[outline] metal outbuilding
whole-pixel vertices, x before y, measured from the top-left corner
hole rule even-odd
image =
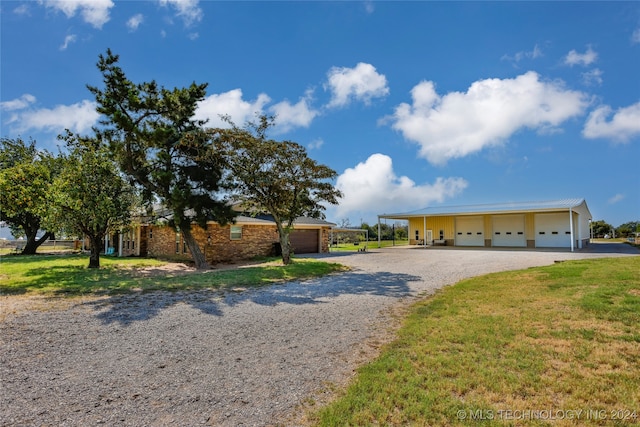
[[[592,217],[585,199],[576,198],[536,202],[521,202],[443,207],[431,207],[410,212],[378,215],[378,224],[381,219],[402,220],[409,221],[409,243],[427,246],[434,245],[489,247],[559,248],[580,249],[588,245],[590,236],[590,224]]]

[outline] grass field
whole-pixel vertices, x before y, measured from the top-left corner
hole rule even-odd
[[[45,294],[77,295],[96,293],[114,294],[135,291],[170,290],[187,290],[209,288],[257,287],[284,281],[320,276],[345,269],[340,265],[306,259],[295,260],[292,264],[284,266],[275,259],[268,259],[265,263],[239,269],[201,272],[179,273],[168,270],[153,274],[142,274],[140,269],[165,266],[165,262],[152,259],[134,258],[122,258],[101,256],[101,269],[88,269],[88,255],[38,255],[36,256],[4,256],[0,258],[0,295],[36,293]]]
[[[378,241],[376,241],[363,242],[359,242],[357,245],[352,243],[341,243],[337,245],[332,245],[329,251],[356,251],[361,250],[365,247],[365,243],[367,249],[373,249],[378,248]],[[384,248],[394,246],[405,246],[409,244],[408,240],[395,240],[395,242],[391,240],[382,240],[380,247]]]
[[[414,426],[471,425],[633,425],[640,422],[640,256],[564,262],[546,267],[489,275],[460,282],[415,305],[411,310],[395,341],[386,346],[376,360],[362,367],[350,386],[335,402],[311,415],[311,420],[318,425],[327,426],[409,425]]]

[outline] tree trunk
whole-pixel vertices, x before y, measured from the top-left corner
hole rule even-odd
[[[89,264],[88,268],[100,268],[100,252],[102,244],[102,238],[95,236],[89,236],[90,244],[90,255]]]
[[[26,234],[27,238],[25,246],[21,253],[23,255],[35,255],[38,247],[43,243],[49,238],[54,236],[54,234],[49,232],[45,233],[40,239],[36,239],[36,235],[38,230],[33,231],[29,230]]]
[[[280,242],[281,248],[282,260],[284,265],[289,265],[291,262],[291,247],[289,239],[289,235],[290,231],[289,229],[284,227],[277,223],[277,227],[279,235]]]
[[[183,233],[183,238],[191,254],[195,264],[196,269],[201,270],[207,269],[210,267],[208,263],[192,233],[191,226],[187,227],[183,227],[179,230]]]

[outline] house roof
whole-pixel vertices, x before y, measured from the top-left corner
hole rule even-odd
[[[297,217],[294,222],[294,226],[319,226],[332,227],[336,225],[336,224],[320,219],[308,217]],[[268,222],[268,223],[273,224],[275,223],[272,216],[268,214],[263,214],[252,217],[252,218]]]
[[[313,226],[325,226],[332,227],[336,225],[337,224],[333,223],[321,219],[306,217],[298,217],[294,222],[294,226],[298,225]]]
[[[385,214],[378,215],[379,218],[400,219],[405,219],[413,217],[430,216],[464,215],[485,214],[514,213],[559,211],[577,208],[583,206],[588,210],[585,199],[581,198],[571,198],[549,201],[527,202],[512,202],[493,204],[465,205],[453,206],[429,207],[409,212]]]
[[[274,223],[272,220],[264,219],[248,216],[242,215],[238,215],[235,219],[237,224],[242,224],[265,225],[271,225]]]
[[[235,219],[235,224],[258,225],[274,225],[275,223],[272,216],[264,214],[255,216],[239,214]],[[294,226],[317,227],[334,227],[336,224],[319,219],[307,217],[298,217],[294,222]],[[154,214],[146,218],[146,221],[150,222],[154,220],[162,222],[170,220],[173,216],[170,210],[167,209],[160,206],[154,206]],[[212,223],[216,221],[208,221]]]

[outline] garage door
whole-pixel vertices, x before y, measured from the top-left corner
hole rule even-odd
[[[492,246],[497,247],[526,247],[525,230],[525,224],[524,215],[502,215],[493,217],[493,227]]]
[[[565,213],[545,214],[535,214],[535,233],[536,247],[571,247],[571,237],[569,221],[569,212]]]
[[[319,234],[318,230],[293,230],[290,235],[290,240],[291,246],[295,254],[318,253],[319,243]]]
[[[457,217],[455,222],[456,224],[456,231],[455,242],[456,246],[484,246],[484,221],[482,216],[472,216],[470,217]]]

